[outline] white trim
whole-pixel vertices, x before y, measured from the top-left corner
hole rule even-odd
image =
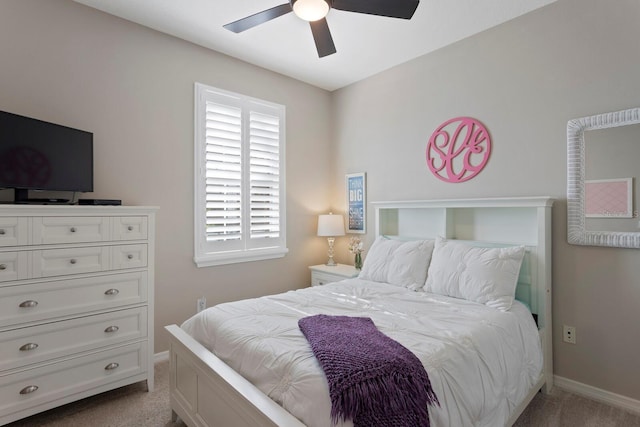
[[[640,400],[636,400],[622,395],[611,392],[579,382],[555,375],[554,378],[554,384],[559,388],[572,393],[603,403],[630,411],[635,413],[640,414]]]
[[[215,88],[196,82],[194,86],[194,250],[194,261],[197,267],[206,267],[244,262],[264,260],[283,257],[288,252],[286,234],[286,107],[281,105]],[[279,226],[278,237],[256,239],[251,236],[251,191],[250,144],[243,143],[241,148],[243,152],[242,158],[241,225],[242,231],[240,240],[207,241],[204,217],[206,209],[206,184],[203,178],[206,173],[205,167],[206,161],[204,150],[206,143],[206,102],[213,100],[221,105],[233,106],[242,110],[242,135],[250,135],[248,114],[261,113],[272,115],[279,119],[279,142],[278,146],[279,176],[279,212]]]
[[[198,267],[206,267],[246,262],[272,259],[284,257],[288,252],[288,248],[266,248],[264,249],[252,249],[244,251],[210,253],[204,254],[201,256],[194,256],[194,261]]]
[[[640,123],[640,108],[631,109],[585,117],[568,121],[567,126],[567,212],[568,222],[567,226],[568,240],[569,244],[632,248],[640,248],[640,232],[589,231],[586,229],[585,210],[585,143],[584,132],[590,130],[604,129]]]
[[[477,208],[489,207],[491,208],[506,207],[552,207],[554,199],[547,196],[540,196],[538,197],[515,197],[456,199],[425,200],[419,201],[408,200],[400,201],[375,201],[370,203],[376,207],[385,208],[389,207],[400,208]]]
[[[167,350],[162,352],[156,353],[154,355],[154,364],[160,363],[164,362],[169,361],[169,351]]]

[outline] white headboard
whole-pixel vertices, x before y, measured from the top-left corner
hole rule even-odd
[[[527,250],[521,270],[516,293],[518,299],[529,304],[532,311],[536,315],[541,335],[545,358],[545,371],[549,376],[546,381],[546,386],[550,388],[552,384],[551,307],[551,211],[553,199],[549,197],[515,197],[510,198],[464,199],[413,201],[389,201],[372,203],[375,210],[375,234],[411,239],[443,237],[450,239],[462,240],[474,245],[486,247],[498,247],[514,245],[525,245]]]

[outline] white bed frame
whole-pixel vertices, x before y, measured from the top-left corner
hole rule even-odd
[[[380,202],[371,203],[375,210],[375,234],[412,238],[434,238],[439,235],[451,239],[463,240],[479,246],[503,246],[524,244],[527,248],[516,293],[517,298],[528,303],[537,317],[544,360],[542,375],[523,403],[513,411],[507,425],[512,425],[538,392],[550,393],[553,386],[551,297],[551,210],[553,199],[546,197],[469,199],[424,201]],[[179,416],[188,426],[233,427],[279,426],[286,427],[304,427],[302,423],[214,355],[176,325],[171,325],[166,328],[170,335],[170,401],[173,422]]]

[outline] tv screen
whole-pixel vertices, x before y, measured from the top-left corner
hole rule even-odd
[[[93,191],[93,137],[92,133],[5,112],[0,111],[0,188],[13,188],[17,190],[39,190],[85,192]]]

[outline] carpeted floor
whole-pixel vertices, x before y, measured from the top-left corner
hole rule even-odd
[[[147,393],[145,383],[135,384],[78,401],[10,424],[4,427],[186,427],[180,420],[176,423],[171,422],[168,392],[168,362],[156,363],[155,376],[156,389],[151,393]],[[640,427],[640,415],[629,412],[583,398],[556,388],[550,397],[539,393],[515,424],[515,427]]]
[[[513,427],[640,427],[640,415],[604,404],[555,388],[551,396],[539,393],[515,423]]]

